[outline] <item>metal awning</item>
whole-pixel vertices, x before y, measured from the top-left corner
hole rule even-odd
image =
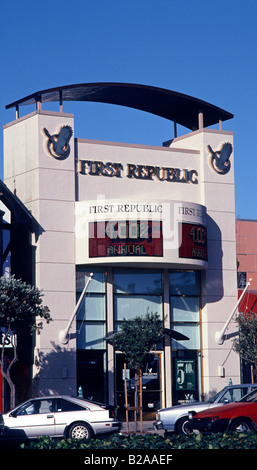
[[[172,338],[178,341],[181,340],[189,340],[189,338],[181,333],[171,329],[165,328],[163,330],[163,334]],[[106,340],[108,341],[113,339],[115,334],[118,333],[119,333],[119,331],[117,332],[111,332],[106,336]]]
[[[238,311],[244,314],[245,315],[249,314],[250,312],[253,313],[257,314],[257,290],[249,290],[245,295],[238,307]],[[243,291],[243,290],[238,289],[238,297],[239,299]]]
[[[192,130],[199,129],[199,114],[201,113],[203,117],[203,127],[207,127],[235,117],[232,114],[214,105],[196,98],[180,93],[166,89],[146,85],[126,83],[83,83],[63,86],[37,91],[25,97],[15,101],[7,105],[6,109],[16,107],[16,111],[21,106],[36,103],[55,102],[59,101],[61,106],[64,101],[80,101],[97,102],[113,104],[129,107],[150,113],[165,118]]]
[[[165,328],[164,327],[164,331],[163,329],[165,335],[169,336],[174,339],[178,341],[181,340],[189,340],[189,338],[181,333],[177,331],[171,329]]]

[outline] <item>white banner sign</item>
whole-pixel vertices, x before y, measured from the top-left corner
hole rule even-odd
[[[17,344],[17,336],[11,333],[6,335],[6,334],[4,331],[0,330],[0,348],[2,348],[4,344],[4,348],[14,348]]]

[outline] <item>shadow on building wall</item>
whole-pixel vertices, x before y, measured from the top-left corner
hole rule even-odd
[[[202,297],[202,308],[209,303],[214,303],[218,302],[223,298],[224,294],[223,264],[222,236],[221,230],[215,221],[207,214],[208,242],[208,269],[202,273],[203,280]]]
[[[53,349],[47,353],[39,351],[38,355],[35,359],[35,365],[38,371],[34,377],[32,383],[32,393],[33,397],[41,395],[42,396],[52,394],[59,394],[74,395],[74,382],[76,379],[76,350],[72,350],[62,347],[56,343],[52,342]]]

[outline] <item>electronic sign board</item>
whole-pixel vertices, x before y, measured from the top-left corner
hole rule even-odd
[[[184,258],[202,260],[207,261],[208,258],[207,253],[207,229],[205,226],[196,224],[184,223],[183,222],[179,224],[181,229],[182,239],[181,244],[179,248],[179,258]]]
[[[158,221],[138,220],[123,220],[115,221],[97,221],[89,223],[89,258],[102,257],[138,256],[146,257],[148,256],[163,257],[163,251],[162,222]]]

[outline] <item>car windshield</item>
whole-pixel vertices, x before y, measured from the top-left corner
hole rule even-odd
[[[254,390],[243,397],[240,401],[241,402],[257,402],[257,389]]]
[[[226,388],[225,386],[224,388],[212,397],[207,400],[208,403],[214,403],[218,397],[222,394],[223,390],[224,392]]]

